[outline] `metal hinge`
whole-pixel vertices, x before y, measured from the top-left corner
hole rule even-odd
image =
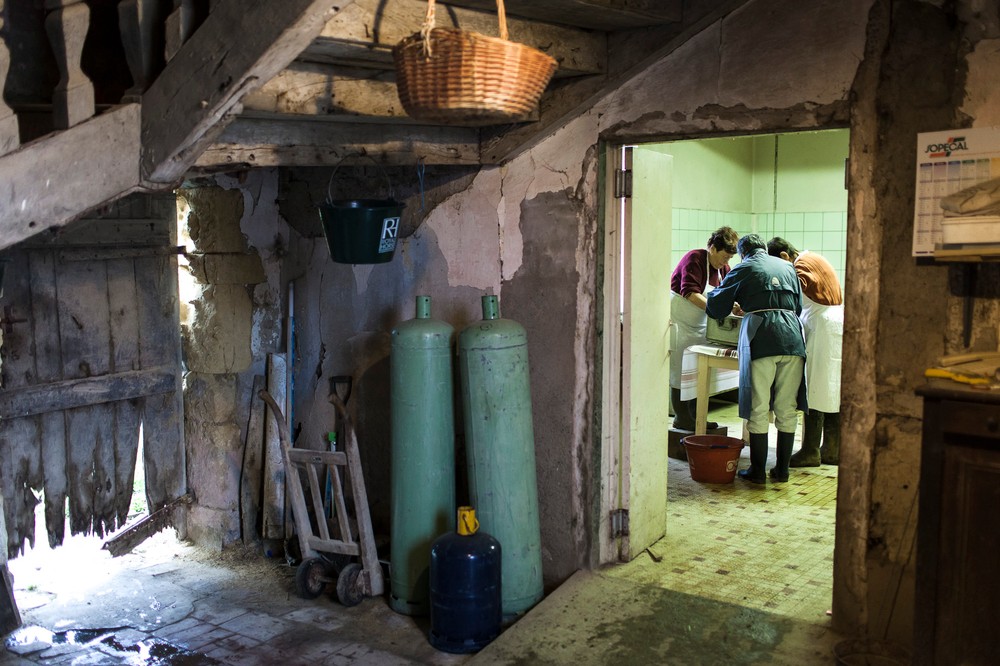
[[[611,537],[616,538],[629,535],[629,513],[627,509],[617,509],[610,512],[611,526]]]
[[[632,198],[632,169],[615,170],[614,195],[615,198]]]

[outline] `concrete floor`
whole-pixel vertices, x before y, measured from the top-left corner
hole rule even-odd
[[[691,482],[686,463],[670,461],[667,536],[634,561],[591,572],[578,572],[477,655],[452,655],[435,650],[426,639],[429,621],[395,614],[382,599],[369,599],[350,609],[337,604],[331,589],[317,600],[305,601],[294,595],[294,569],[284,562],[237,550],[212,554],[177,541],[169,531],[151,538],[130,555],[112,559],[96,539],[77,539],[55,551],[40,551],[10,562],[24,627],[8,636],[0,664],[595,664],[834,664],[833,646],[842,639],[829,629],[836,467],[795,470],[789,483],[758,487],[740,482],[724,486]],[[716,421],[731,418],[724,412],[712,412]]]

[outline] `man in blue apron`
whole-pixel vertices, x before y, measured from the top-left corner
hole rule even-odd
[[[802,308],[801,288],[793,266],[780,258],[769,256],[764,241],[755,233],[740,238],[737,247],[742,260],[707,297],[706,316],[721,319],[731,313],[735,303],[744,311],[738,346],[739,364],[739,416],[748,420],[751,466],[738,474],[742,479],[759,484],[766,483],[765,469],[768,450],[769,411],[773,411],[777,432],[777,462],[770,475],[774,482],[787,481],[797,425],[797,410],[806,410],[804,373],[805,343],[798,315]]]
[[[735,255],[738,235],[731,227],[721,227],[711,234],[705,249],[695,249],[686,253],[673,271],[671,277],[670,310],[670,353],[669,358],[671,405],[675,415],[673,425],[675,429],[693,431],[695,427],[694,400],[681,401],[683,351],[689,346],[706,343],[707,318],[705,312],[706,296],[714,287],[718,286],[729,270],[728,261]],[[706,428],[712,430],[719,426],[711,421]]]

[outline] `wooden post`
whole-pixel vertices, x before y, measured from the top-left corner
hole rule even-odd
[[[281,438],[278,421],[272,412],[267,412],[265,419],[265,438],[263,499],[262,504],[263,517],[262,534],[264,539],[284,540],[286,536],[285,521],[286,508],[285,503],[286,472],[282,457]],[[278,354],[269,354],[267,364],[267,392],[280,404],[284,403],[286,387],[285,357]]]
[[[46,0],[45,8],[50,11],[46,18],[46,27],[51,45],[62,77],[53,92],[53,119],[55,129],[67,129],[93,116],[95,108],[93,84],[80,67],[83,46],[89,28],[90,10],[85,3],[74,0]]]
[[[2,91],[5,87],[10,65],[10,55],[4,37],[0,34],[0,155],[6,154],[19,146],[19,128],[17,118],[13,111],[5,102],[2,97]],[[3,14],[4,2],[0,0],[0,33],[4,26]]]
[[[258,521],[260,515],[264,437],[265,404],[258,395],[265,385],[264,375],[256,375],[254,379],[251,397],[251,404],[245,441],[242,471],[240,482],[241,531],[243,544],[250,544],[259,540]]]

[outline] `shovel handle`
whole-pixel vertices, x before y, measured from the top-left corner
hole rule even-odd
[[[341,375],[331,377],[330,384],[331,394],[336,395],[346,407],[351,395],[352,387],[352,377]],[[341,387],[346,387],[342,394]]]

